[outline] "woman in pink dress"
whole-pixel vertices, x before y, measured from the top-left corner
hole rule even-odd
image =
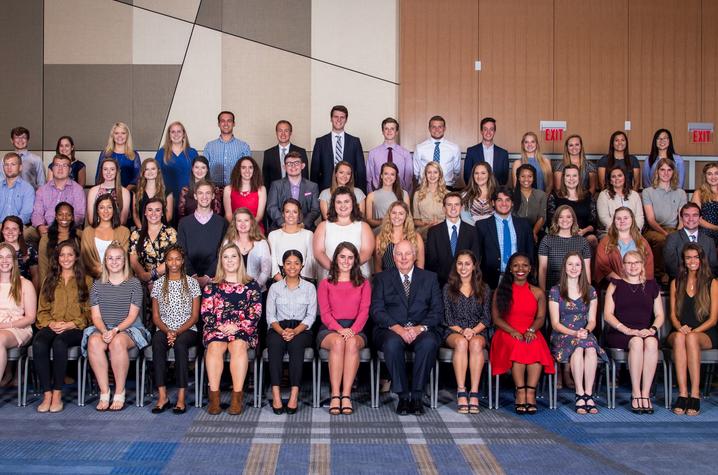
[[[223,199],[225,215],[226,219],[231,222],[234,211],[243,207],[249,209],[259,224],[262,231],[264,234],[264,227],[262,223],[266,209],[267,191],[263,183],[261,170],[253,158],[247,156],[241,158],[236,164],[232,171],[230,185],[225,187],[223,193]]]

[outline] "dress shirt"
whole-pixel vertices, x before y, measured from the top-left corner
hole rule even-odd
[[[439,163],[443,171],[445,182],[447,186],[455,186],[459,180],[461,169],[461,152],[458,146],[444,138],[440,139],[435,139],[431,138],[417,145],[414,155],[414,174],[419,182],[423,176],[424,168],[428,163],[433,161],[435,143],[439,141],[440,158]]]
[[[204,156],[208,159],[210,166],[210,174],[213,181],[223,187],[229,185],[231,181],[231,173],[234,166],[243,156],[251,156],[251,149],[248,143],[234,137],[225,142],[221,137],[207,143],[203,151]]]
[[[37,227],[41,225],[51,225],[55,219],[55,208],[58,203],[63,202],[67,202],[73,206],[75,222],[78,226],[82,226],[85,217],[86,207],[86,197],[83,188],[73,180],[67,179],[65,186],[61,189],[57,189],[54,178],[39,188],[36,193],[31,220],[33,226]]]
[[[332,144],[332,155],[334,159],[335,165],[339,161],[335,155],[336,148],[338,137],[341,137],[342,161],[344,159],[343,157],[346,152],[346,146],[345,133],[342,129],[342,131],[338,133],[333,131],[331,132]]]
[[[299,284],[296,288],[292,289],[288,286],[285,278],[271,286],[267,298],[267,305],[266,318],[268,327],[271,327],[272,323],[279,322],[286,320],[299,320],[310,329],[316,319],[317,301],[316,289],[313,284],[303,279],[299,279]]]
[[[384,143],[369,151],[367,161],[367,191],[370,192],[380,188],[380,178],[381,166],[387,162],[388,152],[388,148],[392,147],[392,159],[399,171],[399,178],[402,188],[411,195],[413,188],[413,177],[414,173],[412,157],[410,152],[405,148],[398,144],[388,144]]]
[[[286,170],[284,161],[284,157],[289,153],[291,147],[291,143],[286,144],[288,145],[282,146],[281,144],[277,144],[279,157],[280,167],[281,173],[281,177],[284,178],[286,177]],[[266,180],[266,177],[263,178]]]
[[[26,150],[15,151],[21,157],[22,169],[21,176],[26,183],[30,184],[33,188],[34,191],[46,183],[45,171],[42,159],[38,156]],[[5,176],[1,166],[0,169],[0,177],[4,179]]]
[[[698,238],[699,230],[697,227],[694,231],[690,232],[687,228],[683,228],[688,238],[688,241],[698,243]],[[690,238],[693,237],[693,239]]]
[[[512,248],[510,254],[511,256],[516,252],[518,248],[516,231],[510,214],[505,218],[502,217],[495,213],[494,214],[496,227],[497,231],[497,236],[500,250],[500,254],[503,258],[504,247],[503,240],[503,221],[504,219],[508,220],[509,227],[511,238],[511,244]],[[502,258],[501,262],[501,266],[500,270],[502,273],[506,271],[506,267]]]
[[[482,142],[484,161],[490,165],[493,171],[494,167],[494,163],[493,161],[494,157],[494,147],[493,143],[490,147],[486,147]]]
[[[412,268],[405,274],[400,271],[399,272],[401,278],[402,286],[404,281],[405,277],[403,276],[407,275],[409,277],[409,281],[411,284],[412,280],[414,267],[412,265]]]
[[[0,221],[11,215],[19,217],[25,225],[30,223],[35,197],[35,191],[32,186],[22,179],[19,175],[11,187],[8,186],[6,178],[0,182]]]
[[[449,238],[450,238],[451,234],[453,230],[452,229],[453,226],[456,226],[457,237],[460,231],[461,222],[462,222],[460,218],[458,218],[456,223],[452,223],[448,218],[445,221]]]

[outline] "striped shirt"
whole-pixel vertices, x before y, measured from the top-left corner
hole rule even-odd
[[[292,289],[287,286],[285,278],[270,287],[267,298],[266,309],[267,326],[271,326],[275,322],[280,322],[284,320],[299,320],[308,327],[311,327],[315,320],[317,309],[317,299],[316,290],[313,284],[301,278],[298,287]]]
[[[120,324],[128,316],[131,304],[142,309],[143,295],[141,284],[137,278],[131,277],[117,286],[109,282],[105,283],[98,279],[93,285],[90,294],[90,302],[92,307],[99,306],[101,316],[106,328],[111,329]],[[137,324],[140,318],[139,313],[137,318],[133,325]]]
[[[221,137],[207,143],[203,151],[203,155],[208,159],[210,166],[210,174],[214,183],[223,187],[229,185],[231,181],[231,173],[234,166],[243,156],[251,156],[251,150],[249,144],[235,137],[225,143]]]

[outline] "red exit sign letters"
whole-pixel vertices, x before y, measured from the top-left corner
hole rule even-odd
[[[707,144],[713,142],[714,127],[714,123],[688,123],[689,141],[690,143],[699,144]]]
[[[551,141],[563,141],[564,133],[566,129],[566,121],[540,121],[540,129],[542,132],[544,141],[550,142]]]

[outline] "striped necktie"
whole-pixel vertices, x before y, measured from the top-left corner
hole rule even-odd
[[[343,156],[342,137],[341,135],[337,135],[336,138],[336,143],[334,157],[334,164],[336,165],[338,162],[343,160]]]
[[[406,297],[408,298],[410,293],[410,283],[409,276],[406,274],[405,273],[404,278],[403,285]]]

